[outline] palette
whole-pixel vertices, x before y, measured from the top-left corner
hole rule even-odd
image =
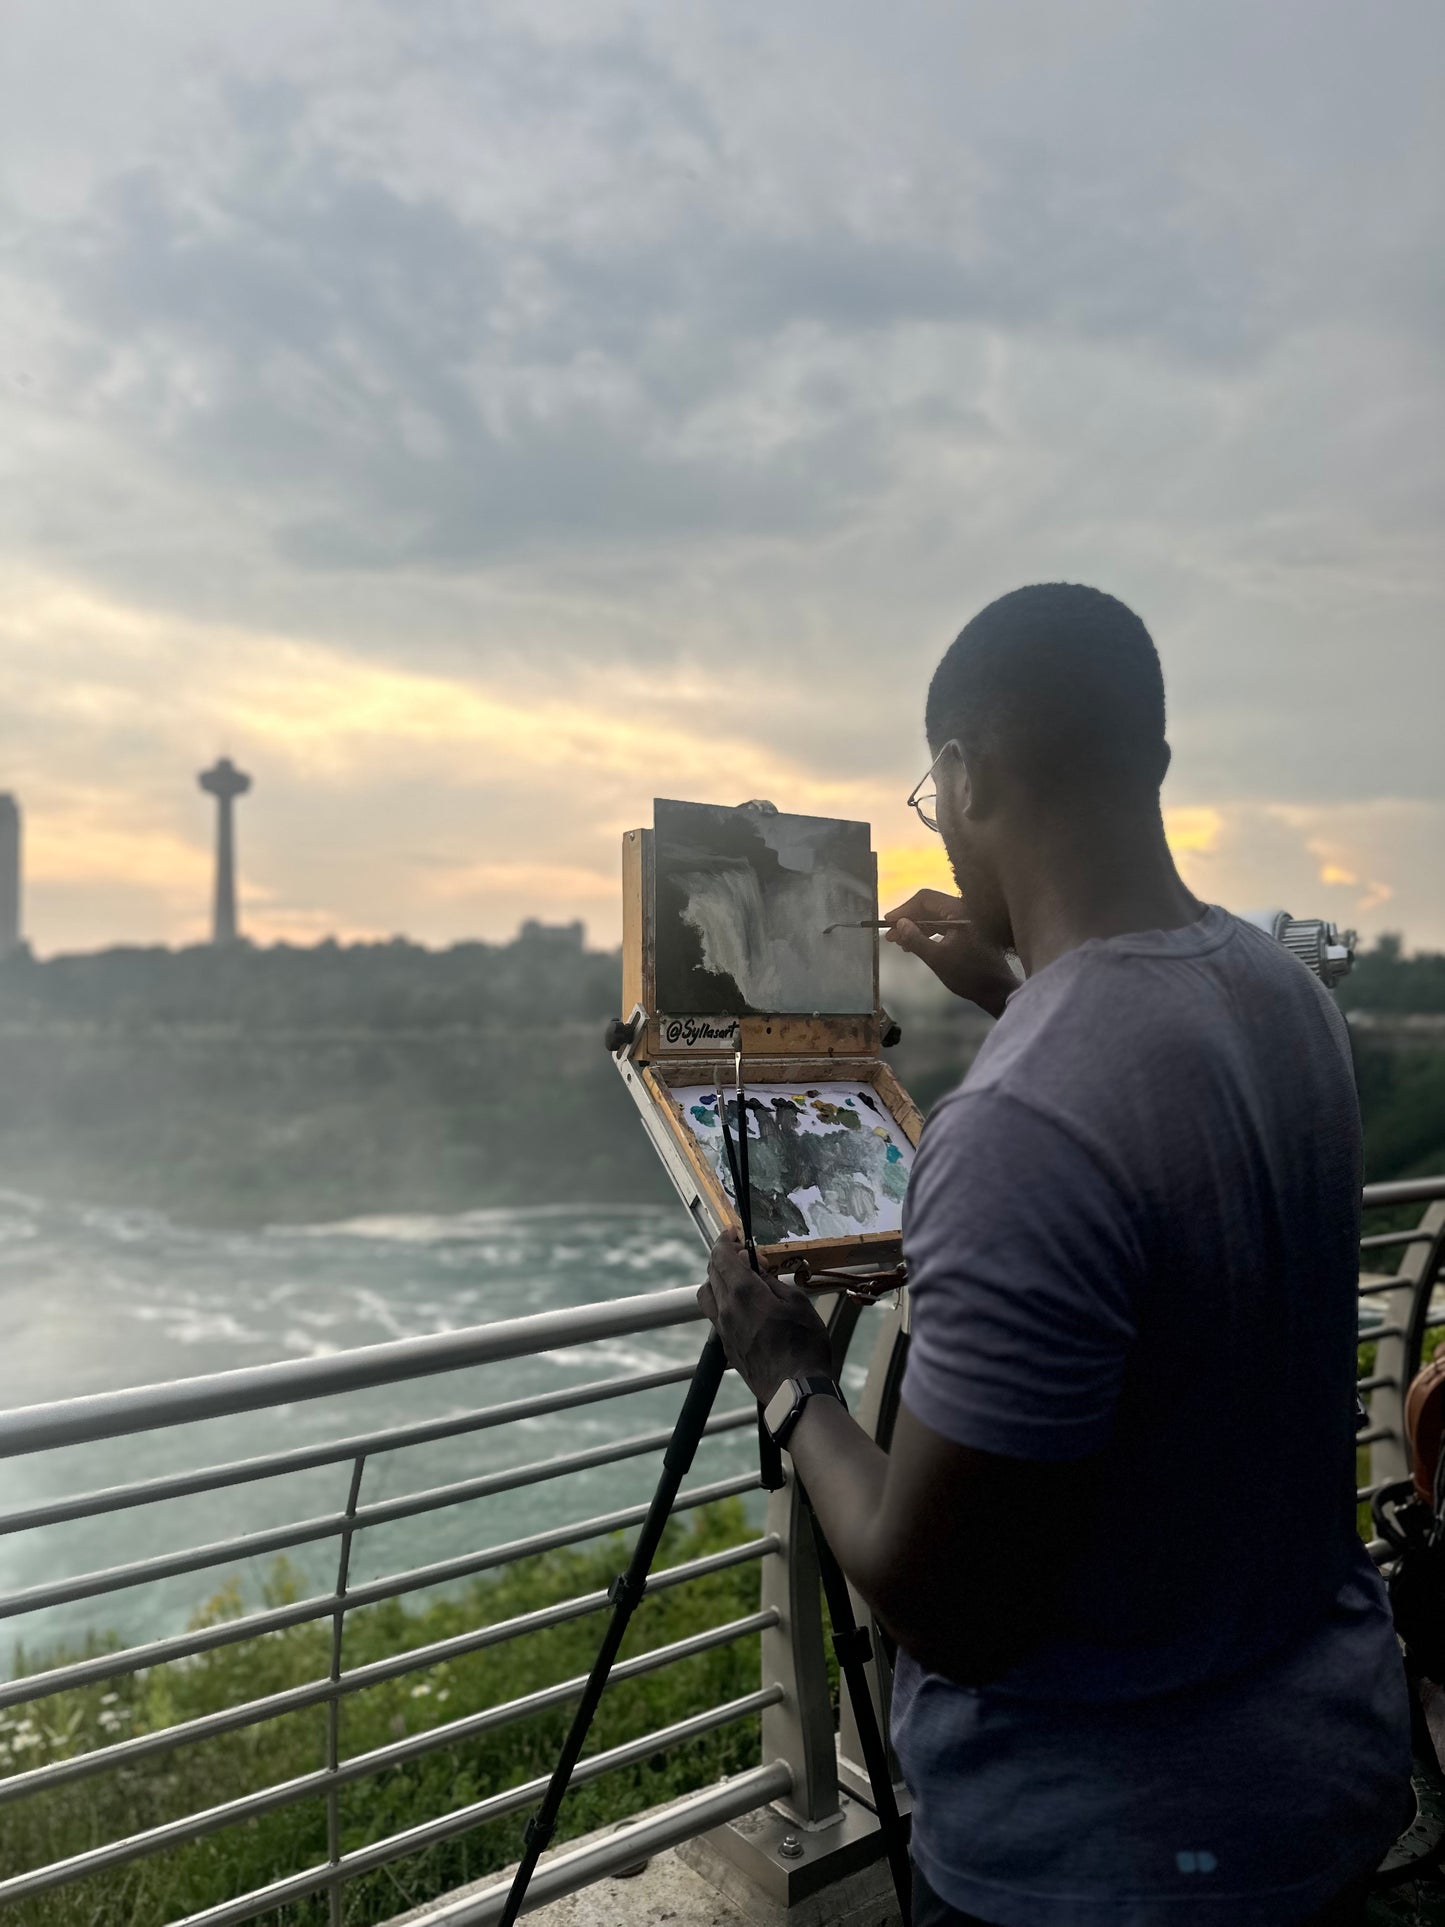
[[[749,1138],[748,1177],[755,1237],[762,1245],[901,1232],[903,1199],[913,1158],[913,1145],[868,1085],[830,1082],[791,1090],[768,1086],[748,1087],[745,1105]],[[724,1101],[736,1152],[738,1121],[737,1097],[726,1087],[682,1086],[671,1089],[671,1098],[703,1150],[729,1199],[736,1198],[723,1140],[721,1105]]]
[[[866,823],[658,800],[655,830],[629,831],[623,838],[623,1011],[632,1035],[616,1062],[651,1139],[702,1236],[709,1242],[739,1217],[722,1140],[720,1101],[736,1130],[735,1051],[743,1053],[754,1234],[774,1267],[889,1266],[901,1255],[902,1201],[923,1119],[882,1058],[883,1022],[877,999],[877,932],[856,926],[877,917],[876,867]]]

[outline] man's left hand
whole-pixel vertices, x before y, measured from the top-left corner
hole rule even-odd
[[[729,1360],[761,1403],[766,1403],[787,1378],[809,1374],[832,1375],[831,1347],[824,1327],[808,1294],[765,1270],[752,1271],[740,1231],[730,1226],[717,1240],[710,1255],[707,1280],[698,1293],[699,1305],[721,1335]]]

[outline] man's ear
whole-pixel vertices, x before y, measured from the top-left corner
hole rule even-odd
[[[998,806],[1001,792],[998,774],[987,752],[975,750],[965,765],[960,758],[956,774],[960,812],[974,823],[980,823],[992,815]]]
[[[1161,786],[1171,764],[1172,752],[1169,744],[1166,740],[1161,746],[1162,752],[1159,779]]]
[[[938,791],[947,793],[951,815],[957,820],[976,814],[974,781],[971,765],[965,762],[960,744],[951,740],[938,766],[934,782]]]

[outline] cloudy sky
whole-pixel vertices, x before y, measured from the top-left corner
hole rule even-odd
[[[1125,597],[1151,625],[1166,666],[1175,761],[1165,796],[1171,833],[1193,887],[1238,909],[1270,902],[1445,946],[1441,512],[1445,15],[1436,0],[795,1],[786,7],[484,0],[5,0],[0,45],[0,777],[26,808],[29,931],[40,950],[194,938],[205,930],[210,821],[194,772],[225,749],[256,777],[241,812],[245,923],[256,937],[506,935],[522,915],[584,916],[599,939],[617,935],[617,838],[662,794],[867,816],[891,887],[944,877],[902,800],[924,765],[922,694],[937,654],[976,607],[1029,579],[1083,579]]]

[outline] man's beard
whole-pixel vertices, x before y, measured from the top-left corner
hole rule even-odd
[[[945,843],[945,849],[957,891],[963,903],[964,915],[972,921],[976,937],[1010,953],[1016,949],[1008,908],[1004,897],[967,857],[951,848]]]

